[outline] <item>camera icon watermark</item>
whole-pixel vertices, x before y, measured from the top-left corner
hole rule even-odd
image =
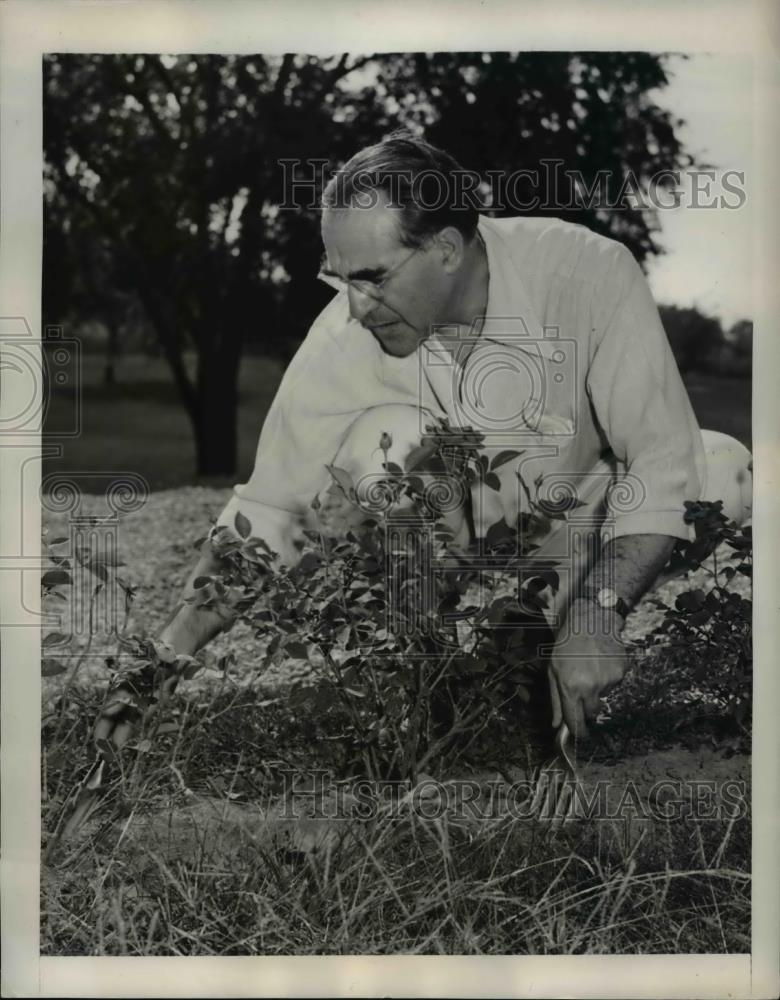
[[[64,337],[62,327],[47,327],[45,340],[41,344],[35,339],[26,320],[21,317],[2,317],[0,321],[0,362],[4,375],[13,378],[16,384],[14,398],[19,401],[15,407],[5,409],[0,419],[0,432],[19,437],[38,436],[56,396],[58,407],[56,432],[47,429],[47,435],[66,438],[79,436],[82,424],[81,389],[81,346],[79,340]]]
[[[434,327],[434,335],[420,354],[420,399],[426,398],[428,385],[439,395],[443,392],[454,412],[453,424],[470,427],[484,435],[486,444],[526,444],[542,435],[565,439],[575,436],[580,390],[578,379],[578,345],[575,339],[561,337],[558,327],[544,327],[541,337],[534,336],[524,317],[491,317],[487,316],[480,331],[474,326],[464,334],[459,327]]]

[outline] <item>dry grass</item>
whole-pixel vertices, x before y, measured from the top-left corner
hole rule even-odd
[[[41,950],[48,955],[430,954],[700,953],[750,950],[750,817],[638,822],[585,819],[546,837],[540,826],[504,818],[474,824],[447,813],[434,822],[412,812],[391,821],[284,826],[267,820],[279,801],[281,768],[302,772],[328,766],[332,750],[306,716],[289,709],[283,691],[291,677],[256,677],[257,644],[246,628],[217,639],[214,651],[236,650],[235,675],[205,674],[182,690],[172,709],[177,731],[156,737],[147,752],[125,751],[122,794],[104,807],[102,825],[56,854],[42,873]],[[140,587],[128,630],[155,634],[193,562],[192,544],[225,503],[230,491],[195,488],[154,494],[142,509],[123,518],[117,531],[122,575]],[[56,826],[66,795],[88,766],[89,732],[108,680],[102,660],[117,647],[109,635],[98,631],[78,671],[44,680],[43,773],[44,847]],[[657,661],[646,671],[636,662],[603,729],[609,741],[596,747],[600,761],[639,760],[678,737],[691,712],[659,701]],[[722,733],[705,725],[685,759],[689,777],[724,779],[735,760],[735,774],[749,770],[749,758],[697,750],[705,740],[725,748]],[[84,596],[74,579],[75,600],[58,606],[67,633]],[[68,535],[67,517],[46,515],[50,536]],[[99,498],[85,496],[82,513],[101,514]],[[75,634],[71,649],[83,653],[89,639]],[[653,702],[658,712],[650,720],[638,708]],[[656,763],[656,778],[668,771],[666,759]],[[627,776],[618,764],[614,779]]]
[[[425,954],[571,954],[748,952],[750,945],[750,818],[662,821],[582,819],[551,833],[538,824],[496,815],[468,820],[449,809],[429,820],[414,808],[392,818],[381,812],[369,821],[314,819],[280,822],[280,768],[301,772],[327,764],[327,747],[311,744],[305,723],[292,718],[282,702],[244,687],[179,705],[179,732],[160,737],[151,753],[128,754],[121,801],[106,804],[103,823],[76,844],[63,845],[43,874],[42,953],[52,955]],[[74,772],[85,765],[85,713],[95,698],[88,693],[56,747],[51,745],[52,725],[44,733],[47,761],[44,827],[51,832]]]

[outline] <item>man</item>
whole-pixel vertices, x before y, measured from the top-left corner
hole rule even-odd
[[[563,486],[578,501],[570,520],[541,542],[539,553],[560,557],[568,568],[555,611],[560,640],[552,653],[550,671],[554,726],[565,721],[576,737],[599,711],[601,694],[623,677],[627,660],[619,635],[629,609],[657,581],[677,541],[693,537],[683,517],[685,500],[729,496],[727,513],[742,520],[749,497],[748,451],[725,436],[702,438],[642,272],[624,246],[577,226],[546,218],[490,219],[454,198],[458,165],[445,153],[408,134],[397,135],[358,153],[330,183],[322,200],[323,276],[340,290],[317,319],[289,367],[263,427],[252,477],[238,487],[217,523],[232,526],[239,510],[288,565],[296,559],[296,542],[309,516],[312,496],[322,497],[321,521],[334,532],[350,521],[350,511],[328,485],[327,462],[347,468],[355,480],[381,472],[380,433],[392,439],[389,459],[402,463],[430,416],[446,416],[452,425],[467,424],[484,433],[488,453],[510,449],[522,453],[500,468],[501,491],[471,496],[473,512],[454,512],[460,536],[480,535],[501,516],[511,525],[537,492]],[[227,623],[219,614],[179,603],[160,636],[178,652],[194,653]],[[189,595],[193,578],[217,571],[208,541],[182,597]]]

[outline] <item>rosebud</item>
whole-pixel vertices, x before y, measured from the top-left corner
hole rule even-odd
[[[385,453],[392,447],[393,441],[392,436],[387,432],[383,432],[380,438],[379,446],[381,450]]]

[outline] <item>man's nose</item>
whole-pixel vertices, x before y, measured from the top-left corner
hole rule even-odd
[[[369,295],[354,288],[349,285],[348,292],[348,298],[350,313],[353,319],[361,323],[368,318],[376,307],[377,303],[376,299]]]

